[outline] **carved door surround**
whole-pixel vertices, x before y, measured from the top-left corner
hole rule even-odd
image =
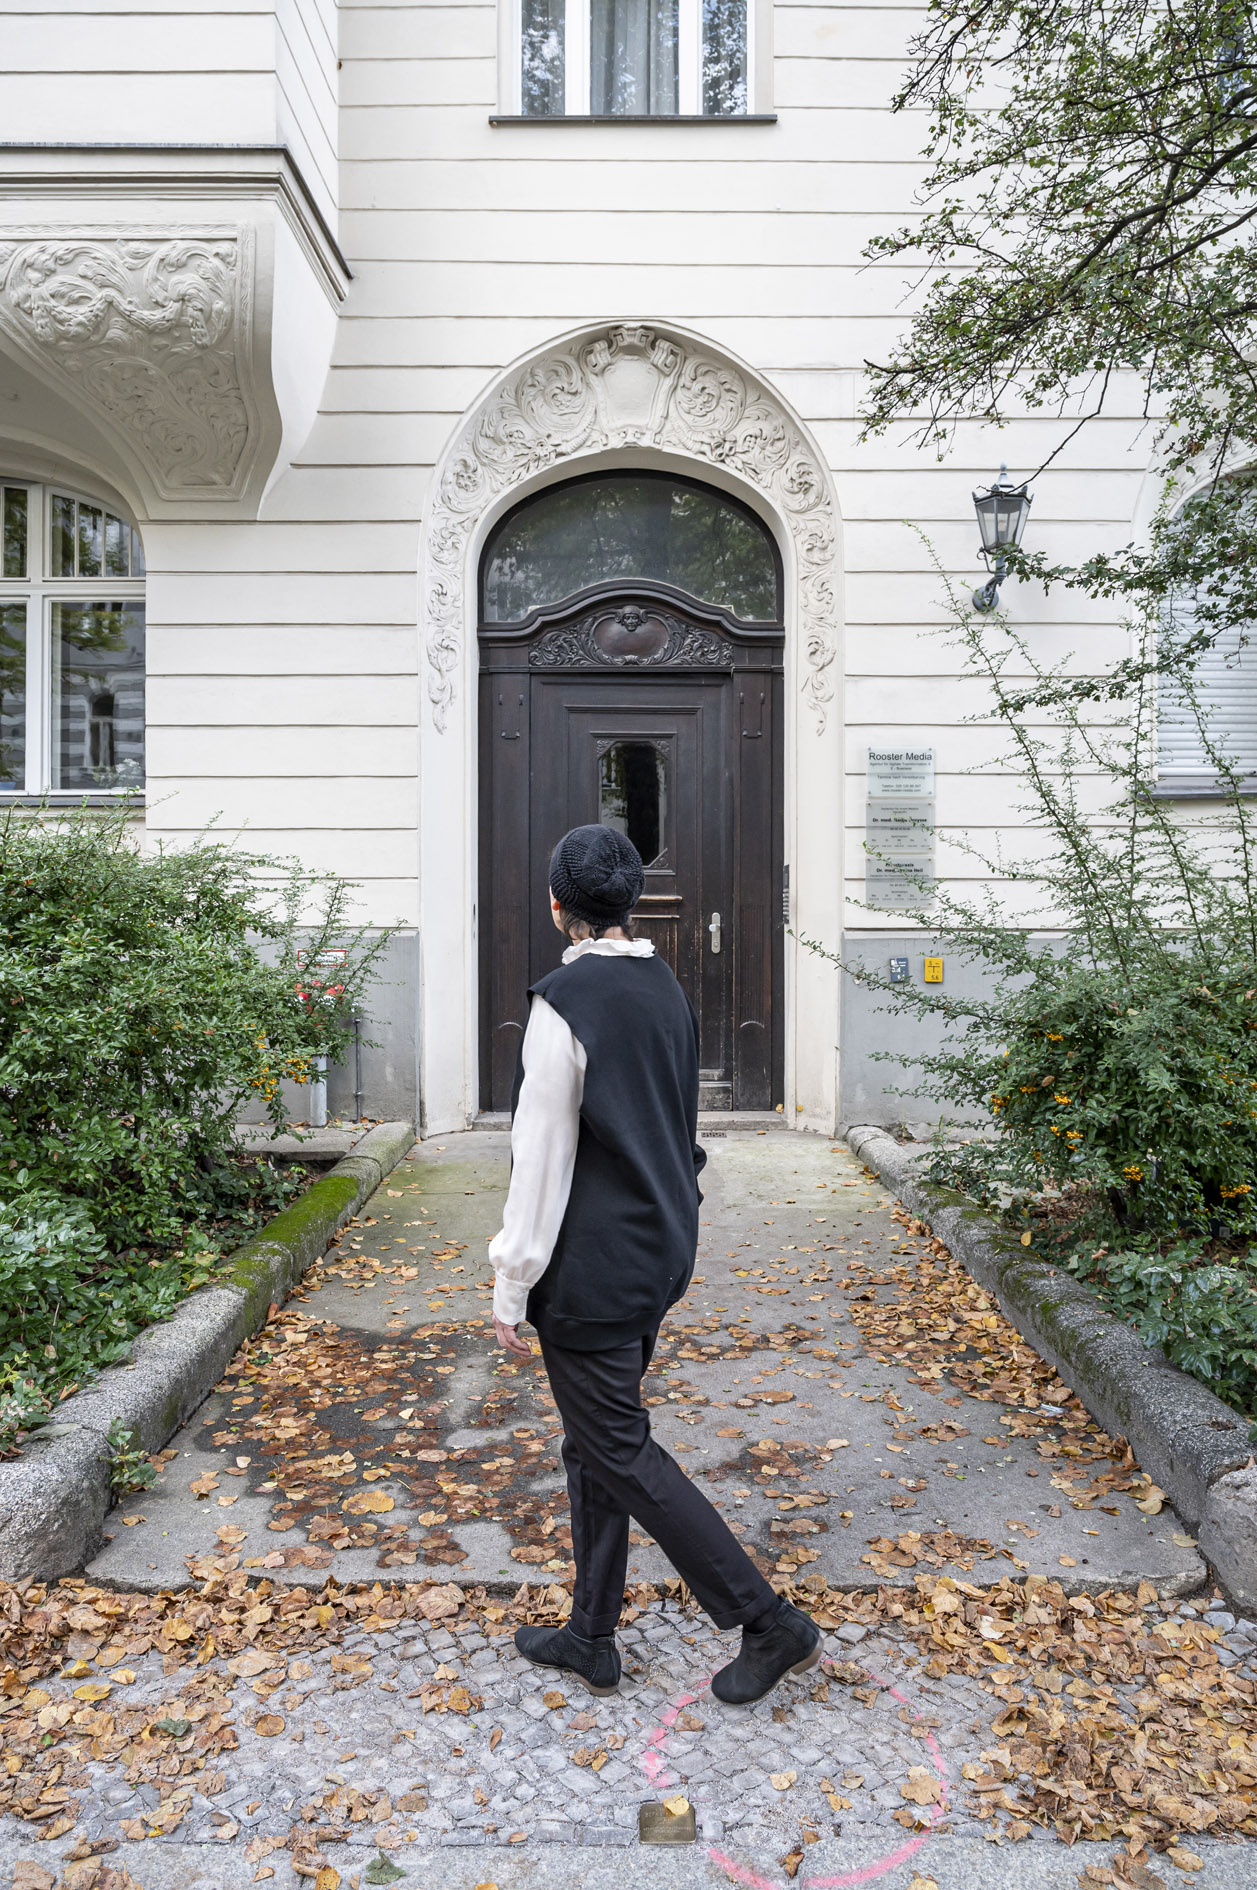
[[[622,324],[560,346],[516,370],[462,422],[439,471],[426,525],[423,587],[427,690],[436,731],[447,728],[464,660],[468,597],[475,582],[473,551],[490,515],[542,469],[578,470],[572,462],[610,452],[653,449],[693,462],[693,473],[701,478],[704,466],[726,470],[763,497],[792,542],[800,685],[815,732],[824,733],[833,699],[837,638],[835,585],[836,523],[827,471],[811,443],[779,397],[730,358],[685,337],[639,324]]]
[[[785,629],[776,684],[765,686],[754,672],[695,671],[693,676],[730,677],[743,749],[763,752],[778,690],[784,804],[779,825],[790,870],[791,903],[774,1015],[783,1035],[785,1121],[832,1133],[837,1111],[837,982],[831,966],[804,950],[798,937],[837,938],[843,913],[840,523],[828,467],[805,427],[773,384],[705,337],[661,324],[624,323],[586,328],[543,345],[503,373],[458,422],[434,471],[421,548],[420,922],[423,939],[421,1070],[425,1133],[464,1126],[481,1106],[482,1017],[477,967],[488,918],[480,894],[485,844],[474,820],[489,737],[476,708],[480,666],[476,598],[480,552],[496,521],[528,493],[586,471],[628,466],[667,471],[722,487],[768,521],[783,556]],[[497,754],[518,756],[525,746],[528,681],[566,672],[526,666],[501,680]],[[666,675],[643,665],[602,671],[614,677]],[[701,627],[721,637],[722,625],[703,619]]]

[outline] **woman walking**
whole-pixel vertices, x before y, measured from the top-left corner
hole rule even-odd
[[[698,1049],[696,1018],[672,973],[650,943],[631,937],[630,912],[645,886],[641,858],[626,837],[604,826],[583,826],[561,839],[549,863],[550,903],[555,924],[570,940],[560,967],[532,986],[512,1123],[512,1176],[501,1230],[488,1249],[495,1268],[494,1325],[499,1342],[514,1356],[532,1356],[517,1328],[526,1315],[535,1328],[563,1428],[576,1576],[571,1620],[563,1628],[522,1627],[514,1641],[533,1664],[570,1671],[596,1694],[615,1691],[622,1671],[615,1641],[627,1571],[630,1517],[654,1538],[719,1628],[743,1627],[740,1653],[711,1680],[714,1695],[729,1704],[762,1698],[788,1671],[804,1671],[819,1660],[820,1634],[808,1615],[776,1595],[717,1512],[653,1438],[639,1391],[663,1317],[689,1286],[696,1253],[703,1151],[697,1147]]]

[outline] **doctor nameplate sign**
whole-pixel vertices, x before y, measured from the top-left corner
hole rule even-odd
[[[934,749],[907,744],[890,747],[869,747],[867,766],[866,838],[866,904],[879,909],[917,910],[930,904],[934,876]]]

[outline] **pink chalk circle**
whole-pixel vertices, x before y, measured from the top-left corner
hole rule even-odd
[[[934,1833],[928,1828],[873,1862],[842,1874],[800,1878],[798,1890],[840,1890],[876,1882],[918,1853]],[[710,1675],[697,1692],[680,1693],[660,1714],[658,1722],[647,1737],[640,1763],[651,1785],[666,1790],[679,1783],[668,1764],[663,1748],[682,1709],[697,1702],[710,1683]],[[749,1890],[786,1890],[788,1881],[783,1874],[768,1877],[711,1845],[706,1849],[707,1858],[731,1880]],[[928,1827],[933,1827],[947,1812],[948,1777],[937,1741],[930,1732],[925,1745],[942,1790],[940,1802],[928,1809]],[[902,1705],[914,1712],[908,1696],[869,1669],[864,1669],[870,1679]]]

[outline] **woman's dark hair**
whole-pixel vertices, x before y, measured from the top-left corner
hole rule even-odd
[[[584,937],[601,938],[610,927],[610,922],[598,926],[587,919],[560,907],[559,924],[561,930],[570,943],[579,943]],[[630,916],[620,922],[620,928],[629,939],[636,938],[636,920]]]

